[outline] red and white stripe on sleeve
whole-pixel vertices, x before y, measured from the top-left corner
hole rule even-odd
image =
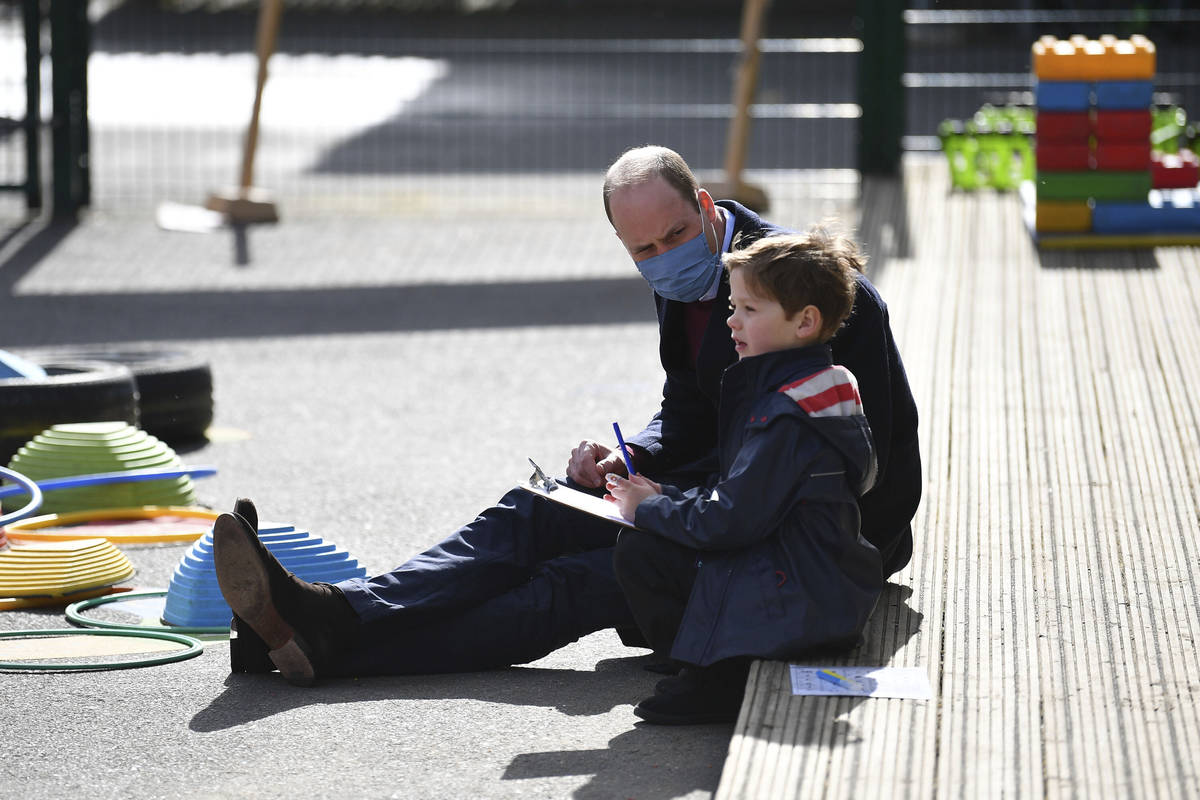
[[[856,378],[848,369],[839,365],[835,365],[800,380],[781,387],[779,391],[788,395],[812,417],[827,417],[863,415],[863,408]]]

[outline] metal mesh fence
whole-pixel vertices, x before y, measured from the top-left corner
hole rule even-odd
[[[585,19],[506,26],[493,31],[473,19],[456,28],[450,19],[363,12],[285,16],[263,103],[254,181],[286,199],[290,213],[331,210],[381,214],[424,203],[435,183],[441,205],[452,192],[464,203],[480,188],[492,189],[507,176],[588,175],[592,202],[599,173],[625,148],[651,141],[679,149],[699,172],[718,170],[723,162],[735,67],[740,49],[736,16],[695,21],[678,36],[622,36],[627,27],[603,17],[590,29]],[[140,207],[167,199],[193,203],[237,178],[255,82],[254,15],[243,12],[171,14],[161,11],[139,14],[115,12],[97,22],[89,71],[93,205],[111,209]],[[848,36],[778,37],[766,31],[747,167],[786,184],[803,182],[806,170],[854,166],[856,39]],[[824,25],[832,32],[851,26],[848,19]]]
[[[625,147],[654,141],[677,148],[703,176],[719,176],[724,156],[739,43],[737,2],[635,4],[581,0],[288,0],[264,102],[255,182],[277,194],[291,215],[310,213],[388,214],[412,209],[453,213],[491,199],[517,204],[593,203],[598,175]],[[257,3],[246,0],[92,0],[93,48],[88,70],[92,207],[109,211],[144,210],[166,200],[194,203],[237,180],[255,81],[254,39]],[[1155,11],[953,11],[905,11],[905,148],[937,150],[936,128],[943,118],[967,118],[984,103],[1030,102],[1029,46],[1041,34],[1147,34],[1158,46],[1158,97],[1200,115],[1200,13],[1176,7]],[[768,17],[748,157],[748,179],[797,197],[828,175],[813,170],[850,170],[856,167],[858,31],[850,9],[827,10],[816,3],[774,3]],[[19,2],[0,0],[0,185],[23,179],[24,64]],[[43,59],[43,115],[49,117],[49,58]],[[20,205],[20,195],[0,192],[0,211]]]

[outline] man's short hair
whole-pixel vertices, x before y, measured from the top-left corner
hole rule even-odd
[[[756,294],[777,301],[789,318],[810,303],[820,311],[822,319],[821,341],[829,341],[852,311],[857,288],[856,276],[866,263],[856,243],[847,237],[833,233],[819,225],[806,233],[771,236],[756,241],[744,248],[725,254],[723,261],[727,271],[740,270],[747,287]]]
[[[643,183],[655,177],[660,177],[679,192],[682,197],[689,202],[695,201],[699,183],[688,165],[678,153],[664,146],[648,145],[628,149],[610,166],[606,174],[603,189],[603,198],[606,213],[611,224],[610,196],[617,190],[624,187]]]

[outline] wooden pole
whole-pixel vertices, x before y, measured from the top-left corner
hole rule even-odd
[[[254,101],[244,143],[239,185],[236,190],[211,194],[206,205],[210,209],[225,213],[233,223],[264,222],[278,221],[278,211],[274,202],[264,190],[255,187],[253,181],[254,164],[259,134],[259,122],[263,95],[268,76],[268,62],[275,49],[282,11],[282,0],[261,0],[256,39],[258,68]]]
[[[769,0],[744,0],[741,24],[741,42],[742,50],[734,85],[734,111],[728,131],[724,170],[724,182],[708,187],[711,194],[735,200],[759,211],[767,209],[768,200],[763,190],[745,183],[741,177],[749,144],[750,122],[750,108],[753,103],[757,85],[760,58],[759,41]]]
[[[281,14],[281,0],[263,0],[260,7],[256,45],[258,65],[255,96],[244,147],[240,186],[241,190],[249,190],[253,185],[253,168],[258,139],[259,121],[262,98],[268,75],[268,62],[275,49]]]

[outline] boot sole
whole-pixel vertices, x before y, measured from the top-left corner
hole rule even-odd
[[[238,519],[230,515],[221,515],[213,528],[214,559],[219,587],[225,599],[235,614],[257,634],[268,649],[268,655],[285,679],[294,685],[309,686],[315,681],[315,671],[304,642],[278,612],[271,598],[269,575],[260,558],[257,537]]]

